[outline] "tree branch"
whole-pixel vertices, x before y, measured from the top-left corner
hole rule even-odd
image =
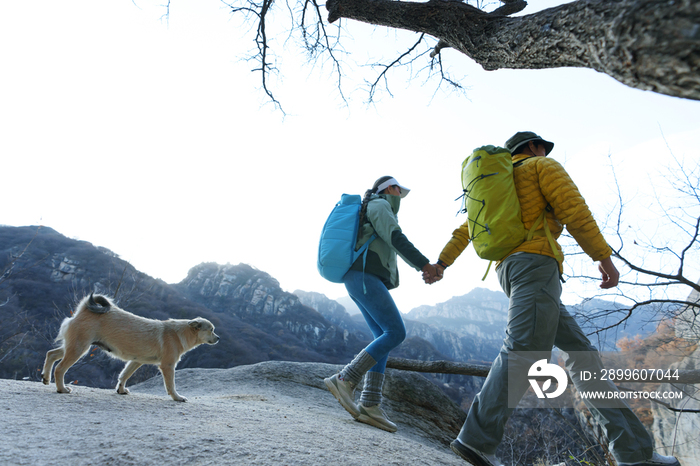
[[[700,100],[700,14],[700,3],[693,0],[680,0],[670,3],[666,0],[579,0],[526,16],[509,17],[502,14],[522,8],[522,3],[508,2],[491,15],[461,2],[434,0],[422,3],[387,0],[330,0],[326,3],[329,23],[344,18],[372,24],[429,34],[475,60],[486,70],[510,69],[537,69],[567,67],[585,67],[604,73],[631,87],[689,99]]]
[[[377,76],[375,81],[370,85],[369,98],[369,102],[372,102],[379,82],[384,79],[386,83],[386,75],[389,70],[394,67],[400,65],[402,60],[412,54],[417,47],[422,43],[424,38],[424,34],[421,34],[416,43],[398,57],[393,61],[386,65],[383,64],[375,65],[383,68],[381,73]],[[386,87],[388,91],[388,84],[386,84]]]
[[[670,280],[677,284],[681,284],[689,287],[699,292],[700,292],[700,283],[696,283],[679,274],[669,274],[655,271],[643,268],[632,263],[624,257],[615,252],[614,251],[614,256],[625,263],[627,267],[636,272],[655,277]],[[678,270],[682,271],[682,267]]]

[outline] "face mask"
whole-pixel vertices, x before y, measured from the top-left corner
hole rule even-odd
[[[389,203],[395,215],[398,214],[400,206],[401,201],[401,197],[396,195],[390,195],[386,194],[388,195],[383,195],[383,196]]]

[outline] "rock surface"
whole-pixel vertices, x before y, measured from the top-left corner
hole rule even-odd
[[[293,363],[276,361],[225,369],[185,369],[176,372],[178,392],[189,399],[188,403],[177,403],[165,394],[161,378],[157,377],[132,387],[130,396],[118,396],[115,391],[76,386],[71,394],[57,394],[54,387],[31,382],[0,379],[0,414],[3,430],[0,464],[25,465],[112,465],[315,465],[339,464],[350,465],[461,465],[466,464],[449,450],[448,444],[456,435],[464,419],[464,413],[421,375],[388,369],[384,406],[387,416],[398,424],[399,432],[392,434],[353,420],[325,388],[322,379],[335,373],[341,366],[316,363]]]
[[[671,392],[682,393],[682,398],[671,400],[670,404],[675,408],[690,411],[685,413],[671,411],[660,405],[652,403],[652,410],[654,418],[653,431],[656,446],[659,451],[677,456],[683,466],[700,466],[700,404],[700,390],[697,385],[673,384],[662,384],[658,390],[662,392]],[[700,348],[673,367],[682,370],[691,370],[700,369]]]
[[[665,384],[660,387],[660,391],[672,391],[683,394],[683,398],[677,399],[671,402],[674,408],[686,410],[691,412],[674,412],[652,403],[652,409],[654,417],[653,431],[657,447],[668,454],[673,454],[679,457],[683,466],[700,466],[700,400],[700,385]],[[688,345],[697,345],[700,341],[700,325],[698,325],[698,307],[688,306],[675,320],[675,331],[677,337],[686,339]],[[671,367],[683,370],[700,370],[700,347],[692,353]],[[700,303],[700,293],[693,290],[686,301],[693,303]]]

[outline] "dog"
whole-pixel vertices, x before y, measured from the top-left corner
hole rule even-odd
[[[118,378],[117,393],[124,395],[130,393],[126,388],[126,382],[142,364],[156,364],[163,376],[166,391],[175,401],[186,402],[186,398],[179,395],[175,388],[174,377],[175,367],[185,353],[202,344],[215,345],[221,338],[215,333],[213,324],[206,319],[199,317],[192,320],[174,319],[163,321],[144,318],[121,309],[105,296],[91,294],[81,300],[73,316],[63,320],[55,342],[62,342],[61,346],[47,352],[42,374],[43,384],[49,385],[54,364],[60,360],[56,367],[54,377],[58,393],[70,393],[71,389],[64,385],[64,376],[66,371],[88,352],[92,344],[99,347],[113,357],[127,362]]]

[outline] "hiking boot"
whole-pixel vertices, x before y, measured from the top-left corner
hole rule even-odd
[[[345,381],[338,378],[338,374],[337,374],[329,378],[324,379],[324,383],[333,395],[348,412],[356,419],[360,416],[360,411],[355,403],[354,395],[355,385],[350,382]]]
[[[630,463],[626,463],[618,462],[618,466],[680,466],[680,462],[673,456],[664,456],[657,454],[659,453],[654,452],[652,458],[642,462]]]
[[[386,416],[382,409],[377,405],[367,407],[360,403],[359,408],[360,415],[356,418],[359,421],[392,433],[397,431],[397,425],[390,421]]]
[[[488,455],[464,444],[457,439],[453,441],[450,445],[451,450],[463,459],[475,466],[504,466],[496,459],[495,455]]]

